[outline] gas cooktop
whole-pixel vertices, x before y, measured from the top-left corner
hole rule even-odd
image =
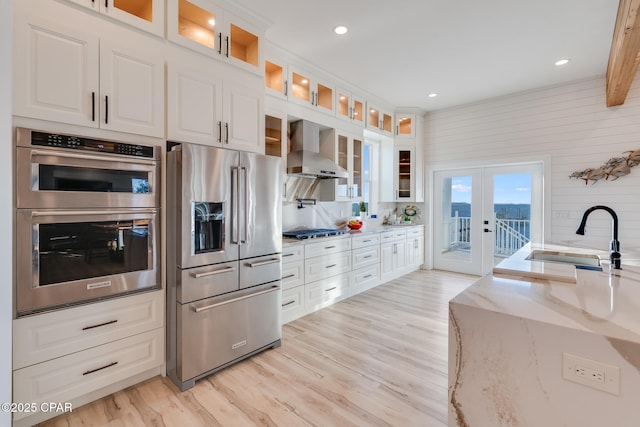
[[[321,237],[325,237],[339,235],[343,234],[347,231],[336,229],[305,229],[303,230],[297,230],[287,231],[283,232],[283,237],[294,238],[302,240],[303,239],[307,239]]]

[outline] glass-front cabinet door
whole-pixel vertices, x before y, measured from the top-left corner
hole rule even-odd
[[[349,170],[349,138],[344,135],[337,135],[337,164],[346,170]],[[350,199],[350,177],[345,178],[338,178],[336,184],[336,199],[345,200]]]
[[[364,102],[361,98],[346,90],[338,88],[336,91],[336,117],[364,126]]]
[[[415,114],[409,113],[397,113],[396,116],[396,125],[395,136],[400,137],[415,138],[416,133],[415,126],[416,125],[415,118]]]
[[[108,15],[113,18],[130,25],[160,36],[164,36],[164,2],[161,0],[104,0],[100,1],[94,0],[69,0],[75,3],[91,9],[102,14]]]
[[[348,171],[348,177],[329,180],[325,180],[321,185],[321,195],[320,199],[326,201],[351,201],[353,202],[362,200],[363,195],[364,171],[364,144],[362,138],[338,132],[335,137],[335,149],[333,158],[336,164]]]
[[[352,180],[351,187],[351,199],[362,199],[363,195],[363,170],[364,148],[362,139],[352,139],[352,169],[351,176]]]
[[[210,56],[230,62],[237,66],[262,75],[264,71],[262,60],[262,35],[264,31],[260,28],[207,0],[169,0],[167,5],[168,17],[168,40],[180,44]]]
[[[289,72],[289,77],[288,81],[291,82],[291,91],[288,98],[293,101],[305,106],[333,115],[334,111],[335,89],[331,84],[319,80],[310,73],[302,70],[292,69]]]
[[[275,60],[265,60],[265,88],[267,94],[281,98],[286,98],[287,96],[286,66],[282,63]]]
[[[396,196],[398,201],[407,200],[411,200],[414,196],[414,161],[414,147],[396,147],[395,152],[395,166]]]
[[[367,116],[367,128],[371,129],[384,134],[392,135],[394,130],[393,127],[393,115],[390,113],[375,106],[368,105],[367,108],[368,109]]]

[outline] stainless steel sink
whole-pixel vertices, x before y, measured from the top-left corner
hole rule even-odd
[[[570,264],[578,266],[593,266],[595,267],[600,266],[600,260],[598,256],[594,254],[587,254],[542,250],[534,250],[524,259],[531,261],[552,262]]]

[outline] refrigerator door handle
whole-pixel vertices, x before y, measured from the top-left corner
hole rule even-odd
[[[231,178],[232,192],[231,190],[232,198],[231,207],[232,211],[230,216],[232,224],[231,225],[231,243],[236,244],[240,244],[239,239],[239,179],[239,167],[235,166],[231,168]]]
[[[247,182],[248,178],[247,167],[242,166],[240,168],[243,173],[244,180],[243,185],[243,202],[244,206],[243,211],[244,218],[243,231],[241,238],[241,243],[246,245],[248,238],[248,230],[249,226],[248,221],[249,216],[248,213],[248,184]]]

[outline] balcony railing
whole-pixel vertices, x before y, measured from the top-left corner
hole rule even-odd
[[[530,220],[504,219],[496,218],[493,229],[493,233],[495,238],[494,255],[499,256],[510,256],[530,241]],[[469,249],[471,244],[471,218],[467,217],[463,217],[451,216],[449,250],[462,250]]]

